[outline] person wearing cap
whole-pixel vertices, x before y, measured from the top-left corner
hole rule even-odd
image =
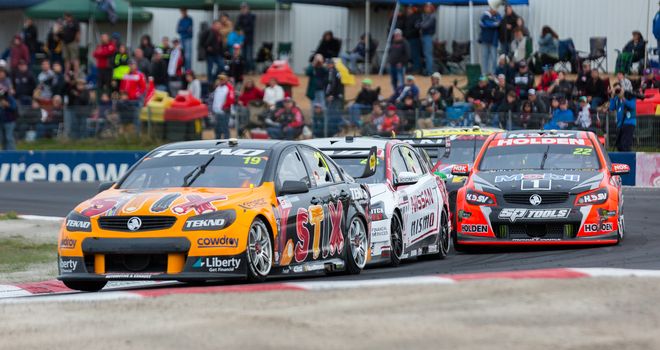
[[[107,33],[102,33],[100,36],[100,42],[93,52],[93,56],[95,59],[98,72],[98,88],[103,91],[109,91],[111,87],[112,77],[111,57],[113,57],[117,48],[115,46],[113,42],[111,42],[110,37]]]
[[[421,42],[425,65],[425,73],[427,76],[433,73],[434,60],[433,59],[433,38],[436,32],[436,19],[435,6],[428,1],[424,6],[419,25],[419,29],[421,33]]]
[[[577,118],[575,123],[577,128],[584,130],[588,130],[591,126],[592,123],[590,107],[586,96],[581,96],[579,99],[579,109]]]
[[[0,91],[5,94],[12,95],[12,97],[15,93],[13,86],[12,80],[9,77],[6,68],[0,68]]]
[[[530,104],[531,108],[531,112],[535,114],[547,114],[548,110],[546,105],[543,99],[539,98],[535,89],[529,89],[528,92],[528,101]]]
[[[428,101],[433,98],[432,90],[438,91],[440,94],[446,106],[453,105],[453,87],[445,88],[441,83],[442,76],[439,72],[435,72],[430,76],[431,83],[429,88],[427,91],[427,95],[426,97]]]
[[[321,104],[325,111],[326,107],[325,89],[327,85],[328,75],[328,71],[324,64],[324,57],[320,54],[315,54],[311,63],[307,68],[305,72],[306,76],[309,78],[306,93],[306,97],[312,101],[310,102]]]
[[[71,13],[65,13],[61,35],[63,43],[63,55],[65,66],[65,72],[67,75],[70,70],[73,70],[75,76],[77,77],[79,73],[79,64],[80,66],[79,53],[80,26],[77,20],[75,20]]]
[[[389,100],[393,103],[401,103],[406,97],[410,97],[416,102],[419,98],[419,93],[420,91],[418,87],[415,83],[415,78],[411,75],[406,76],[404,85],[396,89],[393,95]]]
[[[512,84],[516,89],[520,99],[527,99],[527,94],[528,90],[534,87],[535,79],[534,74],[530,72],[529,68],[526,62],[523,61],[519,64],[517,72],[513,75]]]
[[[155,48],[151,62],[151,72],[150,76],[153,77],[153,81],[155,86],[155,90],[162,91],[168,92],[169,78],[167,70],[169,64],[162,57],[162,48]]]
[[[359,126],[360,122],[360,116],[371,111],[373,104],[377,102],[380,94],[380,89],[373,89],[372,87],[373,83],[371,79],[365,78],[362,82],[361,89],[355,99],[355,102],[348,108],[352,123]]]
[[[395,29],[392,40],[387,54],[392,87],[393,91],[396,91],[404,82],[404,78],[406,66],[410,58],[411,50],[408,41],[403,36],[401,29]]]
[[[488,77],[482,75],[479,79],[478,83],[469,90],[466,97],[468,102],[472,102],[475,100],[479,100],[483,101],[488,104],[492,101],[494,93],[493,92],[493,88],[490,83]]]
[[[644,74],[640,86],[640,93],[644,93],[645,90],[653,88],[656,89],[660,88],[660,80],[657,79],[655,75],[653,70],[651,68],[647,68],[644,70]]]
[[[639,63],[640,67],[639,71],[643,71],[643,63],[646,51],[646,44],[644,39],[640,31],[636,30],[632,32],[632,38],[623,48],[622,52],[631,55],[630,65],[637,63]],[[629,72],[630,66],[624,67],[620,67],[619,63],[617,63],[617,67],[619,67],[625,72]],[[621,56],[619,56],[618,61]]]
[[[244,36],[244,41],[242,49],[243,57],[245,61],[247,70],[250,71],[254,70],[254,35],[255,31],[256,15],[251,12],[247,3],[243,2],[240,7],[240,13],[236,21],[236,26],[242,29]]]
[[[304,118],[300,109],[295,104],[292,98],[288,97],[284,99],[283,106],[275,112],[274,119],[271,124],[267,129],[270,138],[275,139],[293,140],[298,138],[302,133],[303,128],[305,124],[304,122]],[[314,104],[314,108],[318,108],[318,104]]]
[[[15,71],[18,67],[19,61],[23,60],[29,63],[31,57],[28,46],[23,43],[23,40],[20,35],[15,35],[12,41],[9,51],[9,62],[11,71]]]
[[[558,129],[567,129],[575,123],[575,117],[573,111],[569,107],[569,102],[566,98],[562,97],[559,100],[559,108],[554,111],[551,119],[543,128],[547,130]]]
[[[388,105],[386,109],[386,113],[378,127],[378,133],[382,136],[389,136],[391,137],[393,133],[397,133],[399,131],[400,123],[400,119],[397,114],[397,110],[396,106],[392,105]]]
[[[554,66],[550,65],[543,66],[543,73],[540,80],[536,90],[540,92],[547,92],[554,84],[557,80],[558,74],[554,71]]]
[[[15,92],[15,97],[20,105],[24,106],[28,106],[31,104],[34,91],[36,88],[36,80],[34,76],[28,67],[27,63],[23,60],[19,62],[17,71],[13,72],[12,76],[12,80]]]
[[[479,37],[479,42],[482,48],[482,54],[481,59],[484,74],[490,74],[494,72],[497,58],[497,49],[499,41],[499,29],[502,18],[496,8],[490,8],[481,15],[479,24],[481,29]]]
[[[229,82],[229,78],[226,74],[222,73],[218,77],[217,84],[213,94],[213,100],[211,109],[216,119],[215,134],[216,139],[225,139],[230,137],[229,123],[230,111],[235,99],[233,86]]]
[[[186,8],[180,8],[181,17],[177,23],[176,31],[181,41],[183,49],[184,62],[184,66],[186,71],[191,68],[192,56],[192,48],[193,30],[194,26],[193,23],[193,19],[189,16]]]
[[[140,137],[140,121],[139,116],[147,90],[146,78],[144,74],[138,70],[137,62],[131,58],[128,62],[129,72],[123,76],[120,84],[119,91],[126,94],[127,104],[131,113],[132,121],[134,123],[136,135]]]

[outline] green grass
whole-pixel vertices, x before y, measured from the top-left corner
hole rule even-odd
[[[51,262],[55,264],[57,253],[57,245],[50,243],[35,243],[27,241],[23,238],[19,237],[10,237],[8,238],[0,238],[0,273],[14,272],[27,270],[27,267],[32,264],[46,263]]]
[[[147,138],[138,139],[134,137],[121,137],[114,139],[94,139],[72,140],[50,139],[43,139],[32,142],[19,141],[17,145],[17,150],[88,150],[92,151],[103,150],[118,150],[141,151],[148,151],[160,146],[164,142]]]
[[[14,211],[8,211],[10,212],[0,214],[0,221],[9,220],[14,220],[18,219],[18,216],[16,212]]]

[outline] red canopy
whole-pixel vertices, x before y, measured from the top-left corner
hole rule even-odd
[[[272,62],[272,64],[267,70],[261,77],[260,82],[265,85],[272,79],[276,79],[279,85],[285,85],[296,86],[300,85],[298,77],[294,73],[289,65],[287,61],[280,60]]]

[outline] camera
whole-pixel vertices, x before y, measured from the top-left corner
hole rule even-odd
[[[617,87],[614,91],[615,96],[616,95],[620,95],[622,90],[622,89]]]
[[[626,91],[624,94],[624,98],[628,100],[633,99],[635,99],[644,100],[645,96],[644,95],[637,92]]]

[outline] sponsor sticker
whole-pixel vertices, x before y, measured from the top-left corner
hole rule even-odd
[[[266,206],[267,203],[266,203],[265,199],[261,198],[260,198],[258,199],[257,199],[240,204],[238,205],[241,207],[245,209],[254,209],[254,208]]]
[[[461,227],[461,232],[466,233],[487,233],[488,231],[488,227],[487,225],[473,224],[462,224]]]
[[[188,156],[208,155],[209,156],[215,155],[226,156],[247,156],[249,157],[262,155],[266,152],[265,150],[253,149],[246,149],[226,148],[216,149],[188,149],[166,150],[157,151],[152,154],[151,158],[171,157]]]
[[[505,208],[500,211],[498,218],[501,219],[509,219],[512,223],[520,219],[531,220],[554,219],[563,219],[568,217],[570,213],[570,209],[536,209],[514,208]]]
[[[147,273],[111,273],[105,275],[106,279],[151,279],[153,274]]]
[[[77,242],[78,241],[73,239],[66,237],[60,241],[60,248],[65,249],[74,249],[76,245]]]
[[[194,268],[202,268],[210,272],[231,272],[235,271],[239,268],[242,258],[206,257],[200,257],[193,265]]]
[[[360,188],[350,188],[352,198],[357,201],[358,200],[366,199],[367,198],[366,191]]]
[[[584,232],[590,233],[597,232],[609,232],[613,231],[613,225],[610,223],[596,224],[598,223],[594,223],[590,224],[584,224],[583,226]]]
[[[88,220],[85,221],[81,220],[71,219],[67,219],[66,223],[66,227],[68,231],[74,232],[78,231],[85,232],[89,232],[91,229],[91,222]]]
[[[64,258],[60,258],[59,265],[61,274],[62,273],[71,273],[75,271],[79,262],[79,261],[71,259]]]
[[[196,242],[199,249],[200,248],[234,248],[238,247],[239,239],[237,238],[223,236],[221,237],[198,238]]]
[[[494,146],[506,146],[529,145],[561,145],[582,146],[586,145],[586,139],[566,138],[546,138],[532,137],[530,138],[508,139],[501,139],[496,142]]]

